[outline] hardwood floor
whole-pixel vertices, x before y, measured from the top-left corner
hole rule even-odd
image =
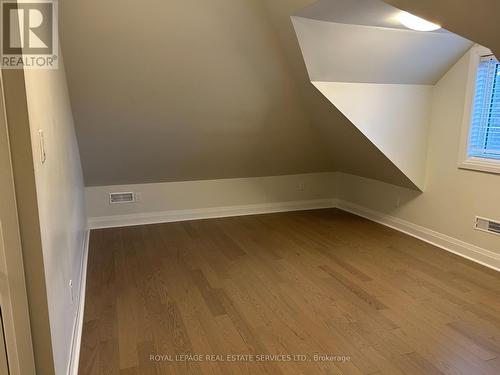
[[[335,209],[308,211],[183,222],[92,231],[91,236],[82,345],[79,374],[229,374],[500,374],[500,274],[391,229]],[[329,355],[319,361],[314,355]]]

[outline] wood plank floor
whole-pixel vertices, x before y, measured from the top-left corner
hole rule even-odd
[[[99,230],[92,231],[91,236],[82,345],[79,374],[133,375],[174,374],[342,374],[500,374],[500,274],[437,248],[377,224],[335,209],[227,218]]]

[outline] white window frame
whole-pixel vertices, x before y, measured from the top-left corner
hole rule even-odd
[[[468,156],[468,149],[470,130],[472,119],[472,110],[474,102],[474,97],[476,85],[476,80],[477,72],[481,57],[487,55],[492,55],[491,51],[485,47],[476,44],[469,52],[468,72],[466,88],[466,93],[464,107],[464,111],[462,127],[458,166],[461,169],[465,169],[500,174],[500,160]]]

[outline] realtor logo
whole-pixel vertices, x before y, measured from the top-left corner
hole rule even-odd
[[[58,37],[57,0],[0,0],[1,24],[1,67],[5,69],[58,69]]]

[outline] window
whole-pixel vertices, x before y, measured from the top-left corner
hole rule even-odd
[[[468,149],[468,156],[472,157],[487,158],[500,160],[500,63],[492,56],[481,57],[478,67],[476,79],[476,85],[471,120]]]
[[[500,173],[500,62],[484,47],[476,46],[471,50],[465,115],[460,167],[496,173]]]

